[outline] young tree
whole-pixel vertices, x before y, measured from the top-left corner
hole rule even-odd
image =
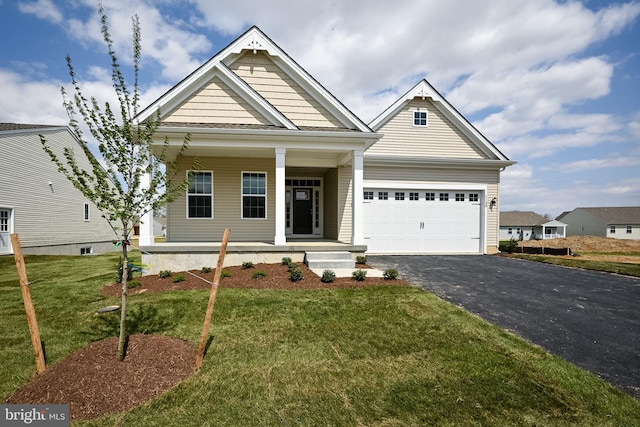
[[[69,126],[79,141],[84,154],[89,160],[91,167],[88,171],[80,167],[72,149],[64,148],[63,160],[55,154],[42,134],[40,137],[43,147],[61,172],[97,207],[116,233],[116,245],[122,249],[122,295],[118,353],[118,358],[123,361],[125,354],[127,293],[127,279],[130,268],[128,246],[134,223],[150,210],[159,208],[185,190],[187,184],[184,179],[175,180],[178,159],[188,147],[190,136],[186,136],[177,155],[170,162],[168,156],[169,140],[165,139],[161,154],[153,156],[151,149],[154,133],[160,125],[160,113],[141,124],[135,122],[139,109],[140,91],[138,80],[141,55],[141,36],[138,16],[132,17],[133,37],[133,66],[134,80],[133,93],[129,88],[117,59],[109,29],[107,17],[101,4],[99,11],[102,34],[111,60],[112,80],[119,104],[118,115],[106,101],[103,109],[96,99],[87,100],[83,95],[70,56],[66,58],[74,94],[70,100],[62,87],[63,104],[70,118]],[[85,139],[79,123],[76,118],[79,114],[97,143],[102,162],[96,157]],[[165,164],[164,172],[159,168],[159,164]]]

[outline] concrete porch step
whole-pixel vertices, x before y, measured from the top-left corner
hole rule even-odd
[[[305,262],[310,269],[351,269],[355,268],[355,263],[350,252],[340,251],[330,251],[328,252],[305,252]]]

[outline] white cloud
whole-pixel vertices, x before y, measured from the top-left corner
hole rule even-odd
[[[18,2],[18,8],[21,12],[34,15],[41,19],[43,19],[55,23],[61,23],[63,20],[63,16],[59,9],[51,0],[39,0],[32,2]]]
[[[541,168],[542,171],[558,171],[564,174],[569,174],[577,172],[600,169],[605,169],[620,168],[636,166],[640,166],[640,152],[637,151],[631,155],[611,157],[600,159],[588,159],[565,163],[558,163]]]

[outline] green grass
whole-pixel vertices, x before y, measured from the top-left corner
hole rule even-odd
[[[571,259],[552,256],[539,255],[517,254],[512,254],[512,256],[522,259],[552,264],[584,269],[608,272],[638,277],[640,277],[640,264],[636,264],[608,261],[582,260],[579,256]],[[626,253],[623,255],[632,255],[627,253]],[[583,253],[586,255],[589,253]]]
[[[84,426],[148,426],[329,425],[562,426],[634,426],[640,419],[640,403],[592,375],[420,289],[412,287],[379,287],[355,289],[282,291],[220,288],[211,329],[213,340],[200,372],[159,398],[129,412],[77,424]],[[99,288],[112,280],[117,255],[86,257],[26,257],[27,268],[33,284],[32,290],[49,365],[96,339],[115,334],[117,318],[93,315],[98,307],[119,303],[117,299],[100,297]],[[35,366],[13,258],[0,258],[0,398],[5,397],[35,374]],[[208,298],[208,291],[181,291],[130,297],[130,320],[132,331],[173,335],[198,343]]]

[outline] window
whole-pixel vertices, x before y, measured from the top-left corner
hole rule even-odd
[[[626,233],[628,234],[632,234],[632,227],[633,226],[629,225],[626,228]]]
[[[4,209],[0,210],[0,232],[8,232],[11,230],[9,229],[10,211],[8,210]]]
[[[463,193],[456,193],[455,198],[456,201],[461,202],[465,201],[465,194]]]
[[[92,246],[88,246],[84,247],[80,247],[80,254],[83,255],[91,254],[93,253],[93,249]]]
[[[615,225],[611,225],[610,228],[610,232],[611,234],[615,234],[616,232],[616,227]]]
[[[513,231],[512,228],[508,228],[508,234],[511,235]]]
[[[469,196],[469,201],[472,202],[478,202],[479,200],[479,195],[476,193],[470,193]]]
[[[425,195],[425,200],[428,201],[434,201],[435,199],[435,193],[431,192],[432,193],[427,192]]]
[[[409,195],[409,200],[415,201],[419,200],[419,193],[417,192],[410,192]]]
[[[242,218],[247,219],[262,219],[266,218],[266,173],[262,172],[242,172]]]
[[[84,221],[90,221],[90,207],[89,203],[85,202],[84,205]]]
[[[403,192],[395,192],[395,200],[404,200],[405,198],[405,193]]]
[[[426,111],[414,111],[413,113],[414,119],[414,123],[413,121],[414,126],[428,127],[428,112]]]
[[[187,208],[187,218],[213,218],[213,172],[198,172],[188,171]]]
[[[439,200],[442,201],[448,201],[449,199],[449,194],[447,193],[439,193]]]
[[[363,194],[364,200],[373,200],[374,196],[374,195],[373,191],[364,191],[364,196]]]
[[[386,192],[378,192],[378,199],[381,200],[388,200],[388,192],[384,191]]]

